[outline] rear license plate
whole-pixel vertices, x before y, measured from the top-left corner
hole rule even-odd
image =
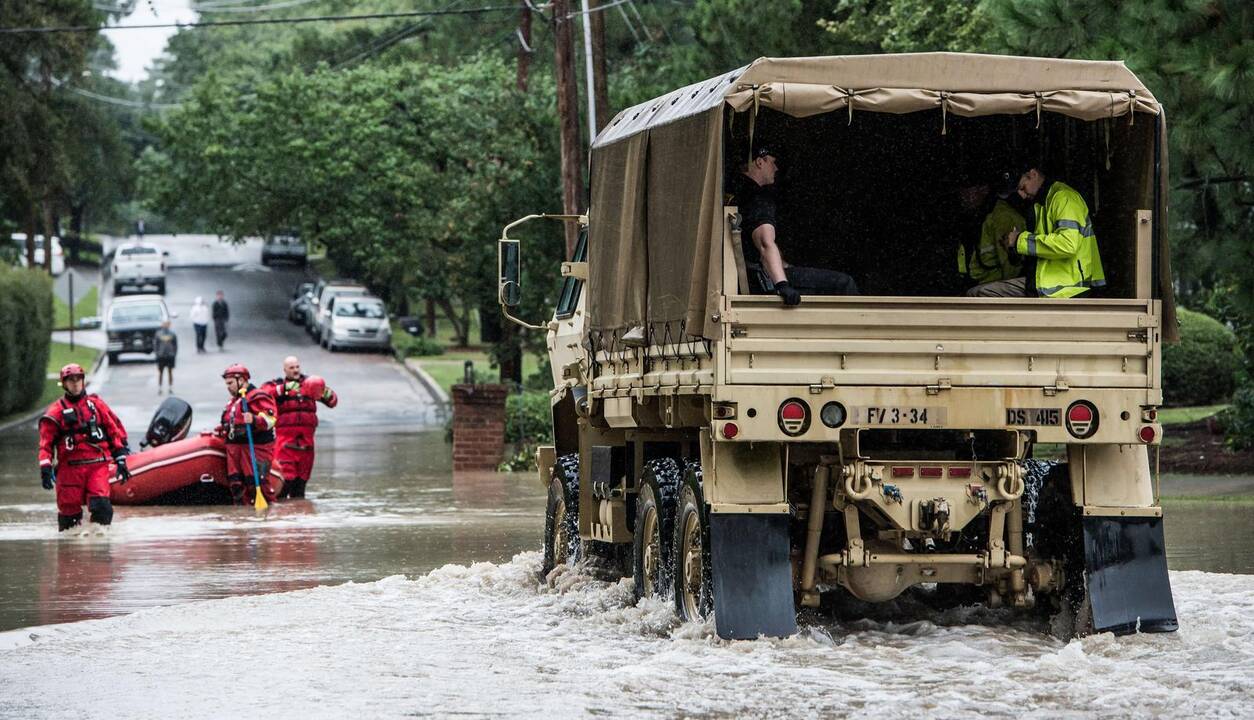
[[[1006,408],[1006,424],[1014,426],[1059,426],[1061,422],[1061,410],[1057,408]]]
[[[852,408],[853,423],[863,425],[897,425],[940,426],[945,424],[947,412],[947,407],[865,406]]]

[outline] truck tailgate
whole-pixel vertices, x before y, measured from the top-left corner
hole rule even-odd
[[[951,386],[1151,388],[1158,384],[1156,300],[1001,300],[957,298],[839,298],[806,297],[799,308],[783,308],[775,297],[731,297],[725,356],[726,381],[732,384]]]

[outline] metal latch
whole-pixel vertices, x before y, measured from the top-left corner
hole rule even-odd
[[[730,332],[731,338],[737,338],[746,337],[748,334],[747,328],[743,326],[732,326]]]
[[[1065,392],[1069,390],[1069,385],[1064,379],[1058,378],[1053,386],[1047,386],[1043,388],[1044,395],[1052,397],[1061,392]]]
[[[835,381],[833,377],[829,376],[822,376],[818,384],[811,384],[808,391],[812,394],[821,394],[824,390],[833,389],[835,388]]]
[[[940,378],[937,384],[926,386],[926,391],[928,395],[936,395],[943,391],[947,391],[952,389],[950,378]]]
[[[1143,328],[1138,330],[1129,330],[1127,333],[1127,339],[1142,342],[1148,342],[1148,330]]]
[[[562,263],[561,268],[561,275],[564,277],[571,277],[582,280],[587,280],[588,276],[588,262],[567,261]]]

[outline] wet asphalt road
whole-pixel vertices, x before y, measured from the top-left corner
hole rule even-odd
[[[249,369],[256,384],[281,375],[283,357],[293,354],[301,359],[304,372],[323,376],[341,397],[341,407],[319,413],[327,428],[342,423],[411,430],[437,422],[437,408],[426,391],[388,354],[360,351],[330,353],[316,345],[300,326],[287,322],[288,304],[295,286],[308,279],[305,269],[289,266],[261,267],[259,244],[253,243],[237,248],[209,242],[201,236],[150,236],[145,240],[170,253],[165,302],[178,316],[171,325],[179,337],[179,350],[174,373],[176,395],[189,402],[194,408],[193,430],[214,424],[228,399],[220,375],[229,364],[242,361]],[[104,365],[91,386],[117,410],[136,445],[159,402],[156,366],[151,355],[123,354],[116,365]],[[217,289],[225,293],[231,314],[224,350],[217,349],[210,324],[205,354],[197,354],[189,311],[197,295],[210,304]],[[102,285],[105,312],[112,297],[112,283]],[[207,267],[203,263],[236,263],[227,267]]]

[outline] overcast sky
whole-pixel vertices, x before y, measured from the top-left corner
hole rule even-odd
[[[112,74],[122,80],[132,82],[145,78],[149,64],[163,52],[167,39],[177,31],[173,28],[122,30],[107,31],[108,36],[115,46],[118,69]],[[116,24],[122,26],[160,23],[191,22],[196,20],[197,14],[190,8],[192,0],[139,0],[133,13]]]

